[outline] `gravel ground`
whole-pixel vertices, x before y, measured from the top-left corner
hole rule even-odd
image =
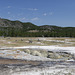
[[[8,38],[0,38],[1,39],[0,42],[0,75],[75,75],[75,38],[32,38],[30,39],[34,42],[30,43],[29,44],[29,39],[31,38],[26,37],[28,38],[18,38],[12,37],[14,38],[8,37],[10,38],[6,37]],[[45,57],[39,57],[41,56],[39,52],[38,54],[38,52],[38,51],[35,50],[39,50],[39,49],[48,51],[61,52],[65,52],[70,53],[70,55],[74,57],[72,60],[71,56],[69,60],[67,58],[67,60],[57,60],[59,59],[54,60],[54,56],[52,60],[49,55],[49,58]],[[36,52],[32,53],[32,54],[27,53],[26,51],[26,54],[24,50],[23,52],[24,49],[34,49]],[[58,57],[60,53],[59,54],[51,53],[51,56],[56,55]],[[62,56],[64,56],[64,58],[62,59],[66,59],[66,57],[68,58],[68,56],[65,57],[63,54]],[[37,56],[35,56],[35,53],[37,53]],[[39,39],[41,41],[36,41]]]
[[[5,60],[6,63],[8,61],[8,64],[3,63],[5,64],[0,64],[0,75],[75,75],[75,62],[73,61],[74,62],[69,61],[71,62],[57,61],[59,62],[54,61],[48,62],[50,61],[42,62],[27,61],[22,62],[24,63],[20,62],[22,60],[12,60],[14,59],[11,60],[7,59],[7,60],[3,59],[4,60]],[[13,64],[11,64],[13,63],[9,64],[9,61],[15,62],[15,61],[17,62]],[[21,64],[16,63],[19,62]],[[35,64],[36,65],[33,64],[34,62]]]

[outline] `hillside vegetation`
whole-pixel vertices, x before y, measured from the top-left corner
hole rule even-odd
[[[4,19],[0,18],[0,36],[5,36],[18,37],[18,36],[23,37],[44,37],[42,36],[47,37],[75,37],[75,27],[62,27],[51,25],[46,25],[38,26],[33,24],[29,22],[26,23],[18,21],[13,21],[6,19]]]

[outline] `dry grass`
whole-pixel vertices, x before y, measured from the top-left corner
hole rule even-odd
[[[25,46],[31,46],[29,45],[33,46],[37,46],[35,45],[40,46],[52,45],[65,46],[75,46],[75,38],[55,38],[47,37],[49,38],[45,37],[47,38],[37,37],[5,37],[7,38],[0,37],[0,47],[6,46],[7,47],[12,47]],[[29,43],[29,40],[32,40],[32,43]],[[49,40],[54,40],[52,41],[47,41]],[[39,43],[38,40],[38,39],[40,39]],[[61,42],[55,42],[57,41],[59,41]],[[65,42],[62,42],[60,41],[64,41]],[[68,42],[70,43],[67,43]]]

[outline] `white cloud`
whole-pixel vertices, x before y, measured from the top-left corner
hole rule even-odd
[[[25,22],[29,21],[30,20],[24,17],[20,18],[16,18],[19,20]]]
[[[55,13],[52,12],[48,13],[44,13],[43,16],[45,16],[50,15],[50,16],[54,14]]]
[[[37,11],[39,9],[35,8],[28,8],[28,10]]]
[[[40,19],[37,17],[33,18],[32,17],[31,21],[36,21]]]
[[[27,19],[24,17],[22,18],[21,18],[18,20],[24,21]]]
[[[15,18],[15,16],[11,16],[14,18]]]
[[[11,8],[11,6],[7,6],[7,8]]]
[[[45,16],[47,16],[47,13],[42,14]]]
[[[25,10],[36,11],[39,9],[35,8],[21,8],[19,9]]]
[[[24,17],[23,18],[19,18],[17,19],[24,22],[31,21],[36,21],[40,19],[37,17],[31,18],[33,19],[28,19]]]
[[[53,15],[53,12],[50,12],[49,15]]]
[[[7,13],[10,14],[10,12]]]

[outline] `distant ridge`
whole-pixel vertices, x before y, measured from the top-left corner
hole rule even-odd
[[[24,23],[24,22],[19,21],[15,20],[17,21],[13,21],[6,19],[0,18],[0,36],[32,36],[36,35],[37,37],[40,36],[45,35],[43,36],[50,37],[75,37],[75,27],[62,27],[51,25],[46,25],[38,26],[29,22]]]

